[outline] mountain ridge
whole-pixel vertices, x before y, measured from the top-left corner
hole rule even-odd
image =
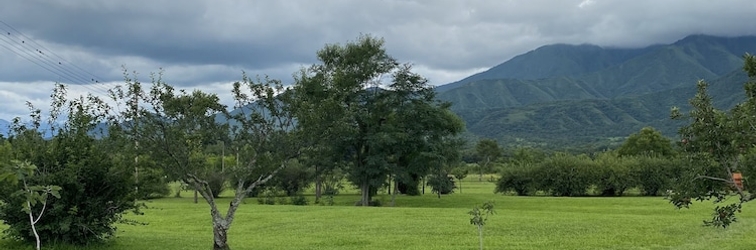
[[[543,61],[551,57],[556,61],[576,62],[591,55],[601,54],[594,51],[607,48],[588,45],[548,45],[523,54],[485,71],[437,88],[439,100],[452,102],[452,109],[466,121],[468,130],[475,135],[510,142],[527,140],[539,142],[559,141],[569,144],[572,138],[586,137],[575,142],[586,143],[613,137],[623,137],[635,132],[644,126],[654,126],[662,130],[666,136],[674,136],[676,130],[682,123],[674,123],[668,119],[670,106],[688,106],[687,102],[695,93],[695,83],[701,79],[711,83],[709,91],[718,103],[718,107],[727,108],[744,98],[742,85],[747,79],[742,69],[742,54],[756,52],[756,36],[722,37],[703,35],[691,35],[670,44],[658,44],[647,47],[627,50],[636,53],[610,62],[603,58],[597,59],[597,67],[567,65],[565,69],[553,69],[551,64],[529,72],[544,72],[555,76],[532,79],[537,77],[505,74],[516,67],[511,66],[513,61]],[[562,53],[565,48],[578,48],[573,51],[592,51],[586,54]],[[552,50],[560,53],[539,55],[533,51],[550,51],[542,48],[561,48]],[[480,77],[505,75],[498,79],[484,79]],[[612,54],[624,49],[611,48]],[[525,58],[529,56],[546,56],[543,58]],[[587,69],[601,68],[593,71]]]

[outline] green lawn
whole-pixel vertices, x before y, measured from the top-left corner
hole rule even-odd
[[[248,199],[238,212],[229,236],[229,243],[233,249],[477,249],[477,231],[469,222],[468,212],[473,205],[489,200],[496,201],[497,214],[491,217],[485,229],[485,245],[487,249],[756,249],[756,242],[746,237],[756,235],[756,208],[749,204],[740,216],[741,221],[726,229],[703,227],[701,221],[709,216],[712,205],[697,203],[691,210],[678,210],[660,197],[583,198],[527,197],[504,196],[493,194],[493,183],[480,183],[469,177],[463,184],[463,192],[439,198],[430,194],[418,197],[397,196],[397,207],[374,207],[368,208],[349,206],[360,198],[354,194],[347,194],[336,197],[337,206],[311,206],[258,205],[256,199]],[[187,192],[183,198],[166,198],[149,202],[144,216],[127,216],[150,224],[146,226],[120,225],[116,239],[106,245],[89,247],[83,249],[210,249],[212,240],[209,211],[203,201],[194,205],[190,196]],[[0,240],[0,249],[32,249],[7,240]],[[391,196],[383,194],[377,198],[388,204]],[[45,249],[78,249],[73,247],[49,247]],[[229,199],[223,199],[218,203],[225,204]]]

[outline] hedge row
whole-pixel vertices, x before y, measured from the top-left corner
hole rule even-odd
[[[515,192],[518,196],[533,195],[539,192],[556,196],[584,196],[588,195],[621,196],[629,189],[638,188],[643,194],[648,196],[659,195],[663,191],[669,189],[680,175],[683,165],[682,160],[652,157],[619,157],[610,153],[606,153],[593,158],[583,155],[556,154],[538,163],[521,163],[509,164],[502,172],[497,184],[495,193]]]

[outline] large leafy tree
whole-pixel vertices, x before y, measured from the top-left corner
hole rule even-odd
[[[717,206],[711,220],[704,221],[708,225],[726,227],[736,220],[735,214],[739,211],[744,203],[753,200],[756,189],[756,185],[752,185],[737,178],[738,174],[742,175],[743,179],[747,180],[756,176],[756,170],[753,166],[752,161],[756,147],[756,80],[756,56],[745,54],[744,68],[750,79],[745,85],[746,100],[728,111],[723,111],[715,108],[707,91],[708,84],[700,80],[697,85],[697,93],[690,101],[692,108],[687,115],[683,115],[676,107],[672,111],[672,117],[676,119],[686,119],[691,122],[679,130],[681,138],[681,145],[688,163],[675,191],[670,198],[672,203],[678,207],[688,207],[695,200],[712,200],[723,205]],[[738,197],[737,202],[728,202],[727,198],[733,195]]]
[[[210,207],[214,236],[213,249],[230,249],[227,240],[227,234],[235,217],[235,213],[245,197],[257,187],[268,181],[285,166],[286,158],[290,156],[287,146],[291,140],[287,137],[293,125],[284,97],[282,84],[278,81],[267,79],[254,81],[244,75],[242,81],[234,83],[232,93],[236,101],[236,113],[228,113],[225,106],[220,104],[217,96],[199,91],[188,92],[183,90],[176,90],[156,76],[148,93],[143,92],[139,81],[132,80],[127,77],[128,90],[117,96],[116,101],[127,103],[130,108],[119,114],[124,124],[132,124],[125,129],[131,138],[139,142],[141,153],[161,160],[160,165],[167,174],[187,184],[201,195]],[[217,177],[215,171],[207,171],[209,162],[214,156],[206,152],[207,146],[220,142],[228,141],[237,156],[236,164],[224,168],[223,173],[235,190],[235,194],[224,215],[219,208],[225,204],[218,204],[214,195],[218,188],[211,184],[211,180]]]
[[[413,175],[427,174],[426,167],[416,161],[422,153],[432,149],[428,146],[446,137],[458,133],[462,128],[460,120],[448,111],[448,105],[436,101],[434,92],[425,79],[412,72],[410,65],[402,65],[385,52],[383,40],[369,36],[362,36],[356,41],[343,45],[333,44],[327,45],[317,53],[320,63],[301,71],[298,75],[294,90],[297,107],[297,120],[310,151],[330,153],[332,162],[342,162],[350,181],[360,189],[362,196],[359,204],[366,206],[370,204],[371,198],[390,174],[403,181],[411,180]]]
[[[631,134],[617,151],[619,156],[634,155],[662,156],[666,157],[674,155],[675,153],[670,140],[666,138],[657,130],[651,127],[644,127],[637,133]]]

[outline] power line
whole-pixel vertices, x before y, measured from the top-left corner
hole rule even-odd
[[[92,92],[97,92],[108,93],[108,88],[98,83],[102,83],[97,76],[66,60],[43,45],[35,41],[5,22],[0,19],[0,23],[10,29],[0,26],[3,33],[0,40],[7,44],[1,46],[9,50],[15,54],[68,81],[74,84],[82,86]],[[54,60],[48,54],[55,56],[59,60]],[[21,36],[25,39],[16,39]],[[73,66],[73,69],[68,66]]]

